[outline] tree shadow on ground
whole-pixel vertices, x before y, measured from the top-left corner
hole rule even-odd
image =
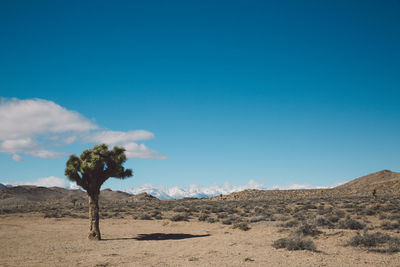
[[[198,235],[187,234],[179,233],[169,233],[171,234],[163,233],[152,233],[150,234],[140,234],[136,237],[128,238],[118,238],[102,239],[103,241],[120,240],[128,240],[149,241],[153,241],[172,240],[179,240],[193,238],[205,237],[210,236],[210,234]]]

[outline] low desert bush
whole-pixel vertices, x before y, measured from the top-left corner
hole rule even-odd
[[[380,219],[378,220],[383,220],[388,219],[388,215],[384,213],[380,213],[378,218]]]
[[[360,230],[365,228],[365,224],[364,224],[361,222],[353,219],[349,217],[345,218],[347,219],[343,219],[338,222],[337,228],[344,229],[356,230]]]
[[[212,213],[216,213],[216,214],[224,211],[223,210],[221,207],[212,207],[211,211]]]
[[[358,233],[350,239],[348,244],[352,246],[356,246],[373,247],[377,246],[378,244],[382,244],[388,242],[391,237],[389,235],[380,233],[380,232],[370,234],[366,232],[362,234]]]
[[[383,246],[383,248],[378,249],[374,249],[374,251],[381,252],[385,252],[392,253],[400,251],[400,238],[391,236],[387,234],[385,234],[378,232],[370,234],[366,231],[362,234],[358,233],[353,237],[349,240],[348,245],[353,246],[358,246],[365,247],[369,249],[374,248],[378,246]]]
[[[295,250],[305,250],[316,251],[316,247],[314,243],[311,239],[305,239],[303,236],[299,235],[291,235],[291,236],[284,238],[279,239],[275,241],[272,245],[275,249],[285,248],[290,251]]]
[[[371,208],[368,208],[364,210],[364,214],[370,216],[376,215],[377,211]]]
[[[138,217],[138,219],[143,220],[152,220],[152,218],[149,214],[145,213],[146,214],[140,214]]]
[[[162,220],[163,219],[162,214],[158,214],[152,217],[157,220]]]
[[[44,218],[61,218],[62,216],[60,212],[56,211],[48,211],[44,213]]]
[[[234,229],[239,229],[243,231],[246,231],[250,229],[249,225],[245,222],[236,222],[238,223],[234,223],[232,227]]]
[[[310,215],[305,212],[299,211],[301,212],[297,212],[293,214],[293,218],[297,219],[298,220],[303,221]]]
[[[325,216],[328,218],[322,217],[324,216],[319,216],[315,219],[315,223],[317,226],[321,226],[330,228],[334,228],[334,224],[333,223],[330,219],[334,219],[332,220],[337,222],[339,219],[338,217],[331,214],[332,215]]]
[[[280,226],[285,227],[295,227],[299,225],[299,221],[296,219],[293,219],[289,220],[284,223],[280,224]]]
[[[221,224],[230,225],[232,224],[234,220],[231,218],[228,218],[224,219],[221,221],[223,223]]]
[[[213,217],[209,217],[207,220],[208,223],[214,223],[218,221],[219,220]]]
[[[295,232],[297,235],[310,236],[316,236],[322,233],[320,230],[318,230],[314,224],[304,223],[303,224],[296,228]]]
[[[112,216],[107,212],[101,212],[100,214],[101,218],[111,218]]]
[[[305,204],[303,207],[303,209],[308,210],[312,209],[313,210],[317,209],[318,207],[316,205],[309,203]]]
[[[264,216],[254,216],[252,217],[251,217],[247,220],[251,223],[260,222],[260,221],[264,221],[269,220]]]
[[[222,219],[227,217],[227,214],[223,212],[224,213],[219,213],[217,216],[217,218]]]
[[[189,218],[187,214],[185,213],[180,213],[182,214],[177,214],[173,215],[170,219],[172,221],[189,221]]]
[[[260,206],[256,206],[254,209],[254,213],[258,215],[260,215],[264,213],[264,208]]]
[[[326,219],[333,224],[333,223],[337,223],[339,221],[340,217],[334,214],[331,214],[327,216]],[[329,225],[328,227],[330,227]]]
[[[400,222],[392,222],[388,220],[386,220],[381,223],[380,228],[384,230],[389,230],[400,229]]]
[[[285,215],[279,214],[274,214],[273,216],[275,220],[280,221],[284,221],[282,222],[289,220],[290,218],[290,217]]]
[[[340,218],[344,218],[346,214],[347,213],[343,210],[339,209],[336,210],[332,213]]]
[[[332,212],[332,209],[334,208],[330,207],[325,207],[325,205],[320,205],[319,207],[318,205],[317,212],[320,215],[322,215]]]
[[[188,209],[183,206],[178,206],[174,208],[173,211],[176,212],[186,212],[187,210]]]
[[[198,219],[200,221],[206,221],[209,216],[208,214],[202,212],[202,213],[199,214]]]
[[[388,219],[393,220],[400,220],[400,213],[392,213],[388,218]]]
[[[66,216],[72,217],[73,215],[70,211],[56,210],[52,210],[50,211],[46,211],[44,214],[44,218],[59,218],[68,217]]]

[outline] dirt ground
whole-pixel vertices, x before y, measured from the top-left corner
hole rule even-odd
[[[39,214],[15,214],[0,217],[0,266],[367,266],[400,266],[400,253],[392,254],[377,253],[354,247],[344,246],[350,237],[354,235],[354,231],[324,229],[324,234],[313,240],[320,252],[300,251],[288,251],[284,249],[276,249],[271,246],[274,240],[288,235],[284,232],[279,232],[279,228],[271,222],[263,222],[252,224],[249,231],[234,230],[230,226],[217,223],[212,224],[205,222],[173,222],[166,220],[105,219],[100,222],[103,241],[87,241],[88,219],[66,218],[44,218]]]

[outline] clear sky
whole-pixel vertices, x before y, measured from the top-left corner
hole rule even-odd
[[[79,153],[103,138],[92,137],[103,133],[127,132],[125,144],[135,146],[126,166],[134,169],[135,177],[122,182],[118,180],[107,182],[106,187],[126,189],[147,183],[164,186],[199,184],[205,186],[217,183],[245,184],[251,179],[268,187],[293,184],[330,185],[383,169],[400,170],[400,1],[125,1],[0,1],[0,92],[2,109],[0,129],[0,182],[30,181],[49,176],[64,177],[65,163],[70,153]],[[28,103],[49,107],[47,115],[64,116],[77,115],[83,129],[71,128],[56,129],[41,123],[48,116],[40,117],[23,106]],[[12,105],[19,106],[14,117],[8,114]],[[137,152],[141,143],[145,145],[146,156]],[[56,138],[70,138],[62,144],[54,144]],[[142,139],[128,136],[141,133],[145,135]],[[60,118],[59,125],[68,125]],[[62,152],[55,155],[44,151]]]

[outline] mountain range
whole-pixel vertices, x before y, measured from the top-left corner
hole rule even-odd
[[[150,185],[145,185],[127,192],[115,191],[108,189],[102,190],[100,196],[100,201],[112,201],[129,200],[148,199],[149,195],[159,199],[202,198],[213,197],[217,199],[256,199],[279,198],[300,198],[306,196],[326,196],[338,194],[351,195],[370,195],[375,190],[377,194],[399,194],[400,190],[400,173],[387,170],[379,171],[353,180],[349,182],[330,189],[309,189],[287,190],[264,190],[257,188],[260,185],[249,183],[251,189],[245,189],[242,187],[234,187],[227,185],[221,187],[217,186],[205,188],[195,185],[186,188],[178,187],[169,188],[157,187]],[[23,203],[28,202],[55,201],[71,200],[73,197],[79,200],[86,201],[87,196],[85,192],[78,189],[72,190],[56,187],[45,187],[22,185],[24,186],[6,186],[0,183],[0,204]]]

